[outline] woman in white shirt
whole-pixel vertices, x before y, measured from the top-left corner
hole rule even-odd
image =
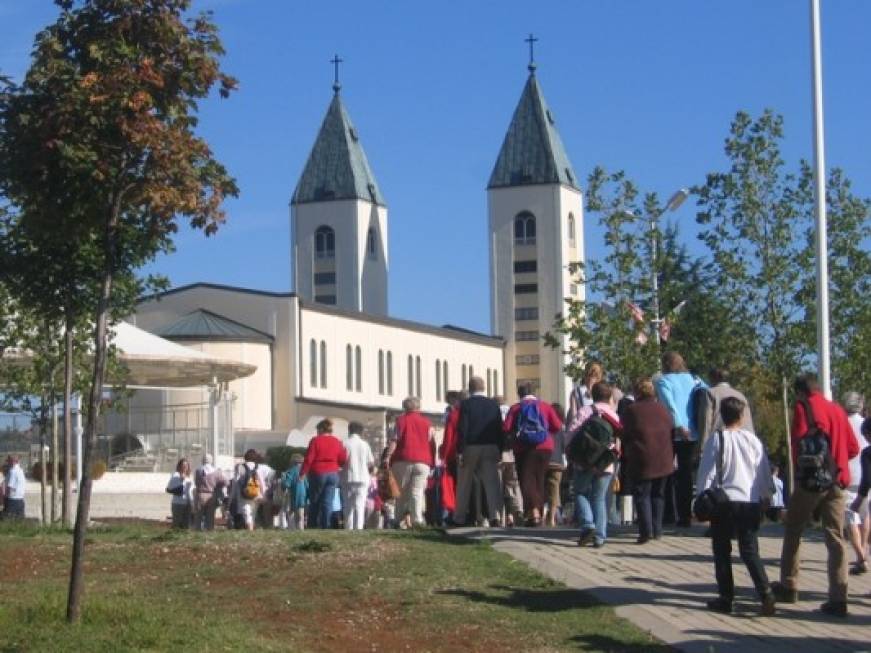
[[[773,615],[775,610],[775,602],[765,570],[759,556],[758,533],[763,512],[762,503],[771,497],[771,476],[767,456],[762,444],[756,435],[740,427],[746,403],[734,396],[721,400],[720,411],[724,426],[722,431],[712,435],[705,443],[699,470],[697,487],[700,493],[713,486],[722,488],[730,501],[717,509],[711,519],[711,533],[719,598],[708,601],[708,607],[714,611],[728,613],[732,611],[734,595],[734,584],[731,565],[731,538],[737,536],[740,556],[747,567],[761,601],[761,615]],[[722,462],[721,479],[717,469],[718,457]]]
[[[181,458],[178,463],[175,471],[171,476],[165,491],[172,495],[171,502],[172,524],[173,528],[187,529],[191,526],[194,484],[192,477],[190,464],[186,458]]]

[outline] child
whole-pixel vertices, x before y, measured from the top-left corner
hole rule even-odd
[[[781,517],[782,512],[785,507],[783,493],[783,480],[779,477],[780,467],[776,464],[771,462],[772,485],[774,489],[767,515],[770,522],[779,522]]]
[[[301,454],[295,453],[291,457],[291,466],[282,477],[282,485],[285,492],[285,502],[283,506],[284,518],[288,528],[292,530],[305,530],[306,505],[308,501],[308,488],[307,479],[300,477],[301,466],[304,459]]]

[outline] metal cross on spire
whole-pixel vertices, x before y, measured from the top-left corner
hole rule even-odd
[[[531,74],[535,72],[536,66],[534,58],[534,43],[538,41],[539,39],[535,37],[531,32],[528,37],[524,40],[529,44],[529,61],[528,68]]]
[[[334,81],[333,88],[334,92],[338,93],[342,85],[339,82],[339,64],[344,61],[336,54],[330,61],[334,66]]]

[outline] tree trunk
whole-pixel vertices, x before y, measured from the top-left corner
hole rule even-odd
[[[64,337],[65,343],[63,404],[64,444],[63,469],[64,469],[62,519],[64,526],[68,528],[72,525],[72,507],[71,476],[73,467],[72,462],[72,435],[71,402],[73,379],[73,328],[71,310],[68,306],[65,312],[65,332]]]
[[[108,348],[107,335],[110,303],[115,265],[115,245],[117,224],[120,215],[121,193],[113,197],[110,214],[107,220],[103,246],[104,264],[101,291],[96,312],[96,325],[94,339],[94,364],[84,436],[84,446],[81,483],[78,489],[78,504],[73,537],[73,546],[66,620],[71,623],[79,621],[81,614],[81,603],[84,586],[83,563],[85,540],[88,525],[92,487],[91,470],[93,451],[96,445],[96,430],[102,396]]]
[[[53,392],[51,399],[51,476],[52,480],[51,495],[51,524],[57,523],[58,503],[59,475],[58,459],[59,461],[59,440],[56,396]]]
[[[42,526],[48,525],[49,513],[48,508],[47,475],[48,473],[46,455],[46,436],[47,414],[46,406],[49,400],[44,394],[41,398],[40,415],[39,441],[40,449],[40,497],[41,501],[40,522]]]

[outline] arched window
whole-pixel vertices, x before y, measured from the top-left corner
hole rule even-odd
[[[534,245],[536,242],[536,221],[534,216],[528,212],[522,212],[516,217],[514,223],[514,236],[516,245]]]
[[[469,365],[469,370],[468,375],[470,380],[474,375],[474,367],[471,365]]]
[[[313,338],[310,342],[310,350],[309,354],[310,362],[310,384],[313,388],[317,387],[318,378],[317,367],[317,354],[318,354],[316,341]]]
[[[570,243],[574,245],[576,238],[575,219],[572,213],[569,213],[568,218],[568,238]]]
[[[443,360],[442,367],[443,387],[445,394],[449,391],[450,387],[448,369],[448,362]]]
[[[491,370],[487,367],[486,374],[486,390],[488,396],[492,396]]]
[[[500,389],[498,381],[498,371],[494,369],[493,374],[494,395],[502,395],[501,389]]]
[[[362,354],[361,347],[357,345],[355,352],[355,387],[357,392],[362,392]]]
[[[322,340],[320,343],[320,384],[321,388],[327,388],[327,354],[326,343]]]
[[[467,386],[468,377],[467,376],[467,366],[463,363],[461,370],[462,387],[461,390],[465,390]]]
[[[409,355],[407,360],[408,362],[408,389],[407,396],[414,396],[414,365],[413,356]]]
[[[346,347],[346,388],[349,392],[353,390],[353,352],[352,347],[349,343]]]
[[[315,233],[315,254],[316,258],[335,258],[335,232],[331,227],[325,226],[320,226]]]
[[[384,354],[383,350],[378,350],[378,391],[380,395],[384,394],[385,387],[384,383],[385,379],[384,370]]]
[[[392,352],[388,351],[386,356],[387,376],[387,394],[392,397],[393,394],[393,375]]]
[[[372,228],[370,228],[367,233],[367,254],[369,258],[374,260],[377,259],[377,244],[375,230]]]
[[[438,358],[435,362],[435,369],[436,391],[436,397],[437,401],[441,401],[442,397],[441,378],[441,363]]]
[[[423,398],[422,397],[421,386],[421,359],[418,355],[415,362],[416,366],[415,372],[416,380],[416,392],[415,396],[419,399]]]

